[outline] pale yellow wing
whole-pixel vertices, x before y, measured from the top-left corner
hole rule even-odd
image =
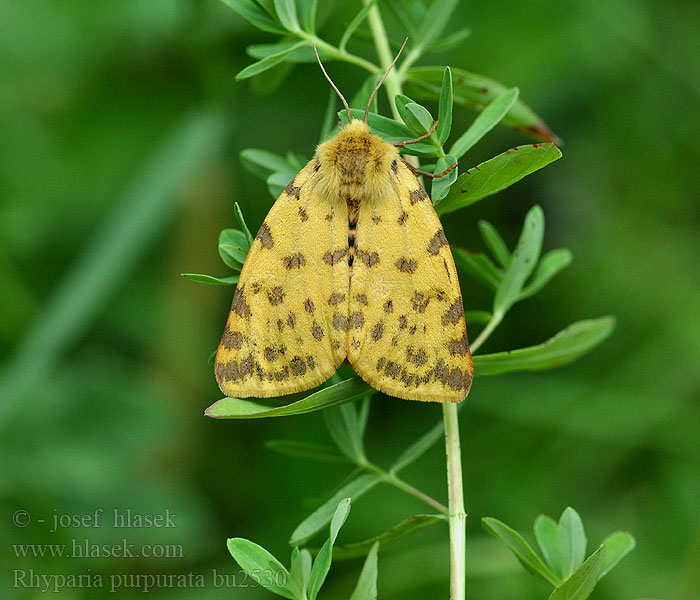
[[[235,397],[270,397],[306,390],[322,383],[332,375],[345,358],[345,319],[349,284],[348,261],[348,229],[347,208],[344,202],[331,204],[319,191],[317,175],[318,163],[312,160],[286,188],[270,210],[252,245],[242,270],[224,333],[217,352],[215,370],[218,383],[225,395]]]
[[[426,193],[406,166],[400,163],[390,175],[394,192],[383,202],[361,204],[359,209],[354,263],[351,272],[347,349],[348,360],[363,379],[374,387],[390,395],[413,400],[452,402],[462,400],[467,394],[472,381],[473,367],[468,345],[462,300],[456,269],[442,226]]]

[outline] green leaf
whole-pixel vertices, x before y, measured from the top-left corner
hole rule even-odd
[[[616,566],[619,561],[635,547],[636,543],[634,537],[628,532],[619,531],[613,533],[606,537],[602,544],[605,548],[605,557],[600,572],[599,579],[606,575],[610,570]]]
[[[526,214],[520,238],[494,297],[493,311],[494,315],[504,315],[516,301],[519,294],[524,284],[536,266],[540,254],[544,233],[544,216],[541,208],[537,204]]]
[[[516,302],[529,297],[541,290],[545,285],[551,281],[558,272],[562,270],[571,263],[572,257],[571,252],[567,249],[563,248],[550,251],[543,256],[539,262],[531,282],[525,286],[517,297]]]
[[[450,193],[435,207],[440,216],[468,206],[488,196],[496,193],[508,187],[528,175],[540,169],[561,157],[561,153],[557,147],[552,144],[532,144],[534,145],[517,146],[462,173],[452,187]]]
[[[234,229],[226,229],[221,231],[219,238],[218,251],[221,258],[226,265],[235,270],[240,271],[245,260],[249,249],[247,236],[241,231]]]
[[[304,544],[306,542],[323,528],[329,524],[340,501],[346,498],[350,498],[354,501],[382,481],[382,476],[373,473],[361,475],[340,488],[336,493],[299,524],[292,534],[289,542],[291,546]]]
[[[605,555],[605,547],[601,546],[589,557],[573,575],[553,591],[548,600],[584,600],[590,596],[598,580]]]
[[[405,123],[406,117],[406,106],[411,103],[415,103],[415,101],[408,97],[402,94],[395,95],[394,101],[398,112],[401,118]]]
[[[598,319],[581,321],[574,323],[544,343],[539,345],[510,351],[483,355],[479,354],[473,357],[474,367],[480,376],[498,374],[516,371],[531,371],[555,368],[569,363],[586,353],[607,338],[614,329],[615,321],[614,317],[603,317]]]
[[[481,234],[484,241],[495,258],[501,267],[507,267],[510,262],[511,256],[510,252],[505,242],[493,225],[489,222],[484,220],[478,220],[478,226]]]
[[[447,52],[456,49],[465,40],[471,35],[471,30],[467,28],[463,28],[453,33],[443,36],[426,46],[426,51],[435,52]]]
[[[367,554],[375,543],[380,543],[382,547],[397,541],[407,536],[430,526],[437,522],[446,520],[445,515],[435,514],[417,514],[406,519],[385,532],[379,535],[360,542],[353,543],[342,546],[336,546],[333,550],[333,558],[336,560],[343,560],[367,555]]]
[[[223,418],[244,419],[286,416],[303,414],[359,399],[368,394],[377,392],[358,377],[354,377],[305,396],[306,392],[290,396],[294,398],[303,397],[284,406],[277,406],[245,399],[231,398],[226,397],[218,401],[205,410],[205,415],[214,418]]]
[[[490,321],[492,317],[492,313],[488,311],[474,310],[465,311],[465,319],[468,324],[486,324]]]
[[[253,241],[253,237],[250,232],[244,219],[240,205],[236,202],[234,202],[234,214],[239,225],[244,235],[247,242],[247,251],[252,245]]]
[[[499,123],[517,99],[519,93],[518,88],[512,88],[496,98],[479,114],[465,133],[461,135],[451,148],[450,153],[460,158],[469,150],[493,128]]]
[[[290,62],[301,63],[316,62],[316,57],[312,50],[308,47],[298,48],[299,39],[295,36],[287,36],[277,43],[253,44],[246,47],[246,54],[258,60],[290,50],[286,60]]]
[[[403,451],[390,467],[390,472],[395,474],[415,461],[434,445],[438,441],[444,437],[444,424],[441,420],[427,432]]]
[[[227,540],[228,550],[241,568],[251,575],[255,572],[271,573],[271,577],[260,578],[260,584],[273,593],[291,600],[295,600],[295,597],[287,586],[281,586],[277,583],[280,579],[285,582],[289,580],[289,572],[275,557],[262,547],[246,539],[240,538],[231,538]],[[267,582],[271,585],[263,585]],[[279,576],[280,572],[283,576]]]
[[[558,576],[549,569],[519,533],[495,518],[485,517],[482,520],[482,526],[490,533],[504,542],[513,553],[524,568],[529,572],[547,583],[557,586],[561,581]]]
[[[451,185],[456,181],[458,174],[458,167],[455,167],[447,174],[439,178],[432,179],[431,190],[431,199],[433,203],[438,202],[448,193]],[[447,154],[446,156],[439,158],[432,172],[438,174],[443,172],[448,168],[457,163],[457,158],[451,154]]]
[[[411,131],[414,134],[418,136],[422,135],[428,132],[433,125],[434,119],[428,110],[420,104],[413,102],[411,102],[405,105],[405,113],[404,121],[406,125]]]
[[[453,80],[454,102],[461,105],[468,106],[477,110],[482,110],[493,100],[509,89],[504,85],[484,76],[468,72],[462,69],[452,68]],[[523,101],[517,100],[503,119],[502,124],[518,129],[530,137],[541,141],[558,143],[559,139],[535,113]],[[439,99],[444,67],[432,66],[411,68],[407,73],[407,80],[404,85],[404,92],[419,100],[435,100]]]
[[[317,0],[297,0],[299,19],[302,29],[308,33],[315,33],[315,25],[317,6]]]
[[[292,553],[289,574],[289,580],[287,586],[294,594],[298,598],[304,598],[308,589],[312,565],[312,558],[311,554],[308,550],[304,549],[300,551],[298,547],[294,547]]]
[[[344,50],[348,42],[361,23],[364,21],[370,9],[376,4],[377,0],[372,0],[367,2],[352,20],[348,26],[346,27],[338,45],[340,51]]]
[[[443,31],[458,4],[458,0],[433,0],[425,15],[421,20],[415,36],[408,60],[414,55],[420,56],[424,48],[438,38]],[[409,61],[413,63],[415,59]]]
[[[280,27],[278,23],[274,20],[253,0],[221,0],[252,25],[263,31],[274,33],[282,34],[286,33],[284,29]]]
[[[488,288],[494,291],[498,289],[502,279],[502,274],[489,258],[485,254],[469,252],[459,248],[452,248],[452,253],[457,267],[465,271],[475,279],[483,284]]]
[[[585,559],[587,542],[583,525],[580,517],[576,511],[571,507],[567,507],[561,515],[558,526],[558,532],[559,552],[561,559],[562,576],[565,580],[572,575],[581,565]]]
[[[317,556],[314,562],[311,570],[309,588],[309,600],[315,600],[317,595],[325,580],[331,566],[333,545],[340,529],[346,520],[350,510],[351,498],[344,498],[338,505],[331,520],[329,538],[324,544]]]
[[[357,585],[349,600],[376,600],[377,596],[377,555],[379,547],[379,543],[375,543],[371,549],[364,563]]]
[[[271,54],[260,60],[244,68],[235,76],[236,80],[241,80],[246,79],[263,72],[273,67],[281,62],[292,52],[298,49],[310,45],[310,42],[304,40],[274,54]]]
[[[181,273],[181,276],[186,279],[201,283],[216,285],[233,285],[237,283],[239,278],[238,274],[226,277],[220,278],[204,274],[188,273]]]
[[[556,521],[550,517],[542,514],[535,519],[533,530],[540,549],[548,566],[557,574],[561,575],[562,571],[561,566],[561,559],[559,549],[558,527]]]
[[[295,0],[274,0],[274,4],[276,11],[281,23],[287,30],[296,32],[301,31],[297,17]]]
[[[249,171],[262,179],[266,179],[270,175],[277,172],[291,172],[296,174],[297,170],[290,164],[286,158],[274,153],[264,150],[250,148],[242,150],[239,156],[244,167]]]
[[[331,447],[326,445],[294,440],[270,440],[264,443],[266,447],[281,454],[292,456],[304,459],[323,462],[347,463],[351,461]]]
[[[364,447],[359,420],[354,404],[343,404],[343,405],[331,407],[324,411],[324,416],[327,428],[331,437],[339,450],[354,462],[361,463],[365,461]]]
[[[443,145],[447,140],[451,131],[452,123],[453,97],[452,77],[450,68],[446,67],[444,71],[442,84],[441,88],[438,112],[438,125],[436,131],[439,144]]]

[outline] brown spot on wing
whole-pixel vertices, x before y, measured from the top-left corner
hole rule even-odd
[[[371,332],[371,336],[373,341],[377,342],[381,339],[384,333],[384,325],[383,321],[379,321],[373,328]]]
[[[357,256],[366,266],[371,267],[379,263],[379,255],[375,252],[368,252],[361,249],[357,248],[355,252]]]
[[[407,212],[403,211],[397,220],[397,223],[402,226],[405,225],[406,222],[409,216]]]
[[[384,312],[389,314],[394,312],[393,311],[394,309],[393,305],[393,301],[389,298],[384,304],[383,308]]]
[[[289,366],[290,366],[291,371],[294,376],[300,376],[305,374],[307,369],[306,363],[300,356],[295,356],[290,362]]]
[[[274,241],[269,227],[264,221],[256,235],[256,239],[260,240],[262,248],[271,249],[274,245]]]
[[[312,334],[315,339],[319,341],[323,338],[325,334],[322,328],[318,323],[318,322],[314,320],[313,322],[312,329]]]
[[[323,261],[328,264],[332,266],[338,263],[347,253],[347,249],[339,249],[334,251],[327,251],[323,256]]]
[[[297,253],[290,255],[283,258],[282,261],[285,268],[289,270],[302,267],[306,265],[306,259],[302,253]]]
[[[274,306],[281,304],[284,300],[286,293],[281,286],[276,286],[267,292],[267,296],[268,294],[268,299],[271,305]]]
[[[360,294],[356,295],[356,297],[357,301],[361,304],[367,307],[368,303],[368,299],[366,295],[364,294]]]
[[[462,356],[466,356],[469,350],[469,349],[466,331],[465,331],[462,337],[458,339],[450,340],[446,345],[448,350],[452,356],[458,355]]]
[[[292,179],[292,180],[287,186],[284,191],[289,195],[296,198],[297,199],[299,199],[300,195],[300,187],[294,186],[295,180],[296,179]]]
[[[313,302],[310,298],[307,298],[304,303],[304,307],[306,312],[312,314],[315,312],[315,306]]]
[[[221,341],[221,345],[227,349],[241,349],[243,343],[245,339],[243,335],[239,332],[233,332],[226,326]]]
[[[424,201],[428,196],[423,187],[419,186],[418,188],[411,191],[409,195],[410,204],[413,205],[420,201]]]
[[[249,318],[251,315],[251,311],[250,307],[247,303],[244,296],[245,285],[237,287],[232,304],[231,310],[237,314],[242,317]]]
[[[437,255],[439,252],[441,247],[449,245],[443,229],[439,229],[431,240],[427,248],[428,253],[432,255]]]
[[[294,328],[296,324],[296,316],[294,312],[290,311],[290,312],[287,319],[287,324],[288,324],[290,328]]]
[[[386,359],[383,357],[381,357],[377,362],[376,369],[377,371],[381,371],[384,366]]]
[[[405,329],[408,325],[408,321],[406,315],[401,315],[398,320],[400,330],[401,329]]]
[[[332,324],[335,329],[343,331],[347,330],[347,318],[343,315],[337,312],[333,316]]]
[[[298,209],[298,213],[301,221],[305,223],[308,219],[308,215],[304,208],[300,206]]]
[[[413,310],[419,313],[424,313],[430,300],[430,296],[426,297],[423,293],[419,292],[415,292],[412,301],[412,306]]]
[[[360,329],[364,324],[364,314],[360,311],[356,311],[351,314],[349,318],[348,323],[349,328]]]
[[[334,306],[341,303],[345,301],[345,294],[343,293],[332,293],[328,300],[328,304],[332,306]]]
[[[394,264],[398,270],[404,273],[413,274],[417,269],[417,262],[413,259],[408,259],[403,257]]]
[[[442,319],[442,325],[446,326],[449,324],[455,324],[459,322],[464,316],[462,300],[458,297],[450,306],[447,311],[443,314]]]

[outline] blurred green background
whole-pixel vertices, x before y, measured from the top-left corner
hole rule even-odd
[[[244,47],[275,38],[256,31],[218,0],[65,0],[4,0],[0,5],[0,260],[1,283],[0,473],[3,598],[44,597],[40,589],[13,588],[17,574],[101,574],[104,587],[63,589],[64,598],[102,598],[127,574],[204,574],[206,589],[153,589],[149,597],[270,598],[263,589],[215,587],[214,573],[240,573],[224,546],[227,536],[252,538],[288,562],[288,534],[348,471],[341,465],[302,462],[264,449],[265,440],[282,437],[327,442],[321,414],[267,421],[211,421],[202,411],[220,396],[207,358],[218,343],[233,291],[181,280],[181,271],[226,274],[215,249],[219,230],[233,225],[233,201],[239,201],[254,231],[272,203],[264,184],[243,170],[237,154],[245,147],[313,154],[329,89],[315,64],[298,65],[282,87],[271,90],[255,79],[237,84],[233,75],[250,62]],[[539,295],[516,306],[485,348],[486,352],[537,344],[575,320],[613,313],[619,319],[615,336],[576,364],[554,372],[476,380],[462,415],[470,598],[489,599],[544,599],[549,591],[523,572],[504,547],[481,531],[479,518],[492,515],[524,531],[541,511],[555,517],[570,503],[588,526],[589,550],[614,528],[632,531],[638,546],[598,587],[593,598],[700,599],[700,370],[699,265],[700,6],[696,1],[463,2],[451,27],[469,26],[473,33],[458,51],[421,62],[464,68],[521,88],[521,96],[564,141],[564,158],[491,199],[445,218],[449,240],[472,250],[483,250],[475,223],[488,217],[513,245],[526,210],[541,203],[547,219],[545,249],[568,246],[575,262]],[[439,525],[380,552],[380,598],[447,598],[447,528]],[[367,433],[370,453],[381,465],[440,418],[440,408],[376,396]],[[13,544],[71,544],[73,539],[94,544],[181,545],[183,557],[159,559],[18,557]],[[355,503],[340,542],[373,535],[424,507],[393,489],[379,488]],[[445,500],[443,449],[437,447],[404,474],[407,479]],[[500,126],[463,160],[463,169],[527,140],[521,134]],[[114,508],[136,514],[176,514],[173,528],[115,530],[109,522]],[[323,598],[347,598],[360,568],[359,561],[335,564]],[[323,36],[336,42],[360,2],[328,2]],[[365,74],[350,66],[330,62],[329,71],[348,96],[359,87]],[[100,527],[68,527],[52,532],[54,515],[85,515],[104,509]],[[484,291],[464,276],[462,285],[467,309],[487,309]],[[475,114],[456,108],[454,131],[463,131]],[[355,40],[352,50],[373,58],[372,45]],[[141,598],[143,589],[121,587],[121,598]],[[17,510],[25,510],[30,523],[13,524]],[[402,39],[401,29],[389,24],[390,36]]]

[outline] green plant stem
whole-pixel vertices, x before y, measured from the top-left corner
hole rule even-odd
[[[470,344],[471,353],[475,353],[491,334],[495,329],[499,325],[503,318],[503,313],[494,313],[484,329],[472,344]]]
[[[450,545],[450,600],[464,600],[466,588],[466,515],[464,507],[460,442],[457,403],[444,403],[443,408],[447,465],[447,470],[449,505],[449,512],[448,516]]]
[[[292,32],[298,37],[312,42],[317,48],[323,50],[333,58],[339,60],[358,66],[372,73],[379,73],[382,68],[363,58],[338,48],[316,36],[302,31]]]

